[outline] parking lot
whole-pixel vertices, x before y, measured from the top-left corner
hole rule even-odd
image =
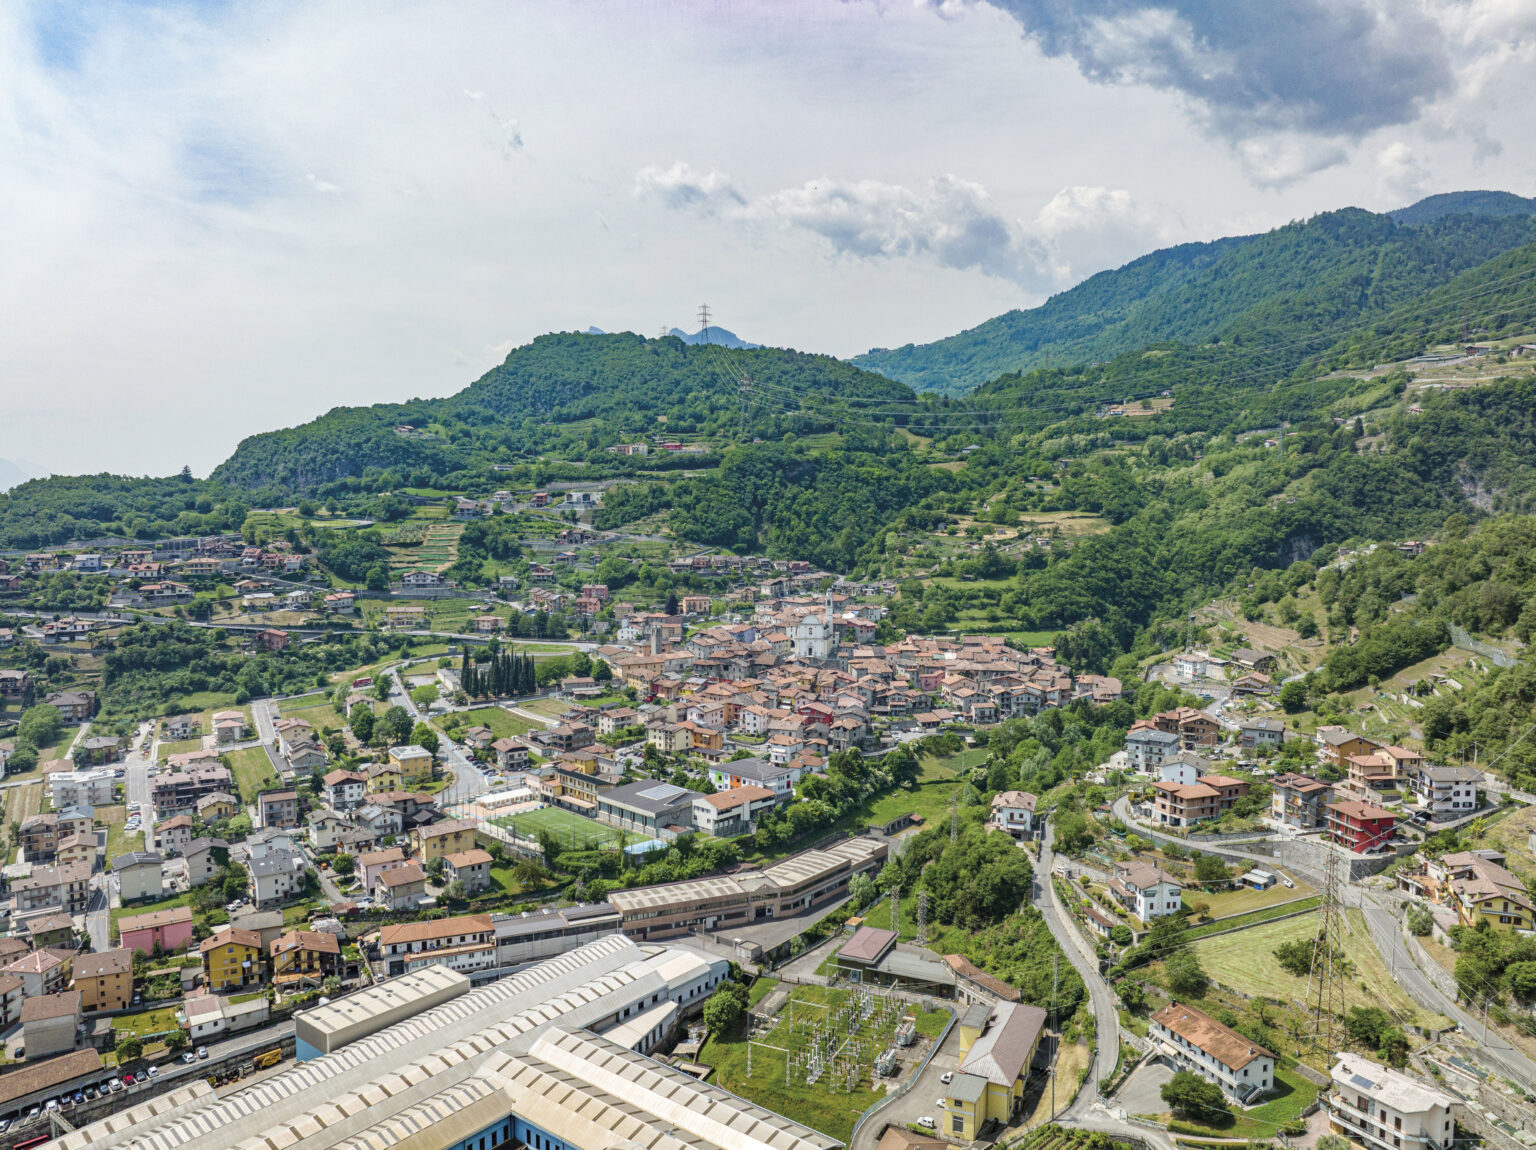
[[[925,1117],[933,1119],[936,1125],[943,1125],[944,1116],[941,1104],[944,1091],[943,1076],[955,1072],[959,1063],[959,1026],[954,1026],[943,1044],[930,1060],[922,1075],[906,1093],[883,1109],[859,1131],[850,1150],[869,1150],[875,1145],[879,1131],[887,1125],[907,1126]]]
[[[1174,1071],[1161,1061],[1145,1064],[1132,1073],[1115,1096],[1114,1103],[1131,1115],[1159,1114],[1167,1110],[1167,1105],[1161,1098],[1161,1088],[1173,1078]]]

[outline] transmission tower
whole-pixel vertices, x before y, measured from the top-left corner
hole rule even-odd
[[[952,795],[951,802],[951,817],[950,834],[952,842],[956,840],[958,836],[958,816],[957,795]]]
[[[917,897],[917,906],[916,910],[917,924],[916,943],[920,946],[925,946],[927,942],[927,924],[928,896],[925,889],[919,889]]]
[[[900,894],[899,887],[893,887],[889,890],[891,918],[891,930],[899,933],[899,898]]]
[[[699,306],[698,313],[698,317],[701,327],[700,334],[702,343],[706,345],[710,344],[709,335],[709,324],[711,316],[709,305],[704,303]]]
[[[1344,972],[1340,951],[1344,930],[1338,871],[1342,853],[1325,841],[1324,882],[1308,988],[1307,1007],[1311,1015],[1306,1036],[1312,1049],[1321,1053],[1330,1061],[1341,1046],[1339,1016],[1344,1006]]]

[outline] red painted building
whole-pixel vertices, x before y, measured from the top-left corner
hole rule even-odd
[[[1355,853],[1363,853],[1369,849],[1389,845],[1397,821],[1396,816],[1384,809],[1362,801],[1349,800],[1327,805],[1327,829],[1330,840],[1345,846]]]

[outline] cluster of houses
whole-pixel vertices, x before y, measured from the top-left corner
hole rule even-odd
[[[1480,810],[1483,775],[1476,767],[1428,764],[1418,752],[1370,739],[1338,726],[1323,726],[1315,734],[1317,760],[1339,779],[1333,782],[1291,771],[1272,779],[1271,821],[1282,830],[1320,833],[1358,854],[1387,850],[1400,816],[1383,804],[1410,797],[1414,822],[1466,819]],[[1222,818],[1249,789],[1247,782],[1215,773],[1198,752],[1212,750],[1224,738],[1221,726],[1209,713],[1189,707],[1182,707],[1135,722],[1126,735],[1125,754],[1129,769],[1154,779],[1153,821],[1162,826],[1186,829]],[[1236,720],[1239,743],[1246,748],[1280,746],[1287,732],[1279,719],[1255,717]]]
[[[526,736],[497,739],[488,728],[473,728],[460,735],[466,745],[519,777],[530,797],[663,842],[688,829],[731,836],[751,830],[762,812],[793,799],[794,788],[807,774],[823,770],[833,752],[885,745],[892,731],[916,734],[1028,715],[1086,696],[1105,703],[1121,696],[1120,682],[1087,675],[1075,680],[1047,648],[1018,652],[997,636],[911,637],[886,646],[870,643],[878,624],[860,609],[828,597],[763,601],[750,621],[708,627],[683,635],[687,616],[708,617],[708,596],[683,596],[679,615],[625,614],[622,640],[597,651],[619,681],[648,702],[586,705],[581,701],[610,689],[583,676],[562,680],[559,690],[573,703],[559,724]],[[699,760],[718,793],[706,796],[653,781],[625,784],[619,750],[641,744],[660,752]]]
[[[1414,869],[1398,872],[1398,886],[1428,901],[1434,914],[1436,934],[1442,936],[1455,924],[1475,928],[1481,923],[1487,923],[1489,928],[1506,931],[1529,931],[1536,928],[1536,907],[1524,883],[1505,866],[1506,856],[1495,848],[1446,853],[1438,859],[1424,858]]]
[[[111,553],[40,552],[26,555],[18,565],[27,574],[65,571],[108,576],[117,586],[113,599],[114,605],[163,605],[189,601],[193,590],[185,581],[237,576],[291,576],[302,573],[314,563],[312,557],[296,553],[286,541],[275,540],[262,547],[246,545],[236,534],[156,541],[152,546],[124,548]]]

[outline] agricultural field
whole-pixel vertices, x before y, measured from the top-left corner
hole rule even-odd
[[[893,1046],[896,1033],[909,1019],[917,1042],[907,1047],[897,1046],[899,1074],[906,1073],[925,1055],[927,1043],[940,1034],[950,1015],[944,1009],[911,1016],[906,1002],[865,991],[797,985],[777,1015],[748,1035],[723,1039],[711,1036],[700,1055],[700,1061],[716,1069],[710,1081],[758,1104],[792,1117],[834,1138],[847,1141],[860,1114],[884,1094],[883,1084],[894,1079],[876,1079],[873,1074],[874,1058]]]
[[[322,735],[327,728],[334,731],[344,730],[346,721],[329,701],[312,701],[306,699],[280,703],[280,713],[282,718],[294,718],[303,720],[311,724],[317,735]]]
[[[1245,888],[1239,890],[1208,893],[1192,888],[1184,890],[1184,904],[1187,908],[1197,902],[1206,903],[1210,918],[1223,918],[1295,901],[1315,893],[1315,889],[1308,885],[1297,881],[1294,890],[1279,884],[1262,891]]]
[[[523,837],[536,840],[542,834],[550,834],[566,849],[588,850],[593,849],[617,849],[625,836],[617,829],[559,808],[545,807],[535,810],[490,820],[495,824],[511,830]],[[639,836],[629,835],[633,840]]]
[[[1496,847],[1506,853],[1509,868],[1523,877],[1536,871],[1536,855],[1532,852],[1529,836],[1530,832],[1536,831],[1536,807],[1521,807],[1492,823],[1486,833],[1484,842],[1479,845]]]
[[[45,795],[43,784],[38,782],[8,788],[5,792],[4,810],[7,823],[19,823],[42,811]]]
[[[437,573],[447,569],[457,558],[459,537],[463,529],[463,523],[433,522],[422,532],[420,543],[389,547],[391,576],[395,577],[405,571],[417,569]]]

